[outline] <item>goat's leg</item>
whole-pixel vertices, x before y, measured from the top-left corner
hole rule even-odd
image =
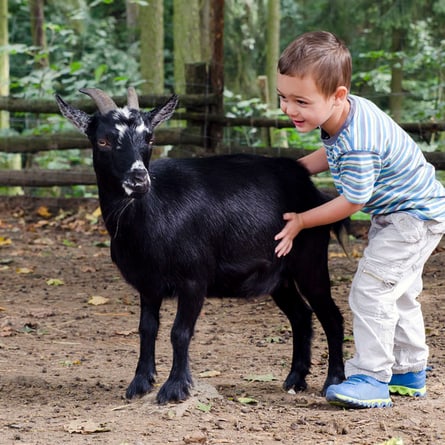
[[[291,325],[293,338],[293,350],[291,368],[289,373],[283,385],[285,390],[293,389],[297,391],[302,391],[306,389],[307,385],[305,379],[309,371],[311,359],[312,318],[312,311],[303,300],[299,294],[293,281],[289,279],[289,283],[281,284],[271,295],[278,306],[288,318]]]
[[[344,334],[343,323],[343,318],[340,311],[331,296],[330,281],[326,258],[315,263],[311,264],[306,264],[306,271],[297,271],[297,285],[301,294],[305,297],[321,324],[327,338],[329,358],[328,361],[328,374],[321,393],[325,394],[328,386],[342,382],[344,378],[343,347]]]
[[[338,308],[332,299],[329,293],[329,299],[325,298],[321,302],[318,298],[310,302],[314,312],[321,324],[326,336],[328,344],[328,374],[322,389],[322,393],[324,396],[329,385],[341,383],[345,378],[344,372],[343,351],[344,332],[343,327],[343,318]]]
[[[136,396],[141,396],[152,391],[155,380],[156,371],[155,358],[155,344],[159,326],[159,314],[162,298],[155,298],[152,296],[148,297],[141,294],[140,300],[141,302],[139,331],[140,341],[140,353],[135,375],[126,392],[126,397],[130,399]]]
[[[190,389],[193,385],[193,382],[189,366],[189,345],[194,332],[195,325],[203,304],[204,298],[204,292],[200,291],[199,292],[180,294],[178,298],[178,307],[176,317],[171,332],[171,341],[173,349],[173,362],[169,377],[160,389],[157,395],[157,399],[158,403],[163,404],[169,402],[186,400],[190,394]]]

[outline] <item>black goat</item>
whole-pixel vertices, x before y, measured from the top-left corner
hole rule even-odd
[[[154,130],[157,125],[171,117],[178,100],[174,95],[165,104],[149,112],[140,111],[135,91],[130,87],[127,107],[118,108],[111,98],[98,89],[83,89],[97,104],[99,112],[91,116],[73,107],[57,96],[61,113],[90,138],[93,148],[93,157],[103,218],[111,239],[111,256],[125,279],[139,291],[141,304],[140,325],[140,354],[135,376],[125,393],[128,399],[152,391],[155,378],[155,342],[159,326],[159,312],[163,297],[174,296],[178,298],[177,314],[171,332],[173,363],[169,377],[157,394],[158,403],[187,399],[192,384],[188,352],[196,321],[206,296],[243,297],[271,294],[276,303],[289,319],[293,333],[293,352],[291,368],[284,384],[285,389],[305,390],[310,364],[310,347],[312,332],[311,314],[313,309],[327,336],[329,351],[329,369],[323,389],[344,379],[342,348],[343,336],[343,319],[331,296],[327,257],[330,227],[325,226],[302,231],[295,240],[292,251],[286,257],[276,258],[274,237],[283,227],[282,213],[293,211],[301,212],[327,201],[311,182],[307,171],[298,162],[283,158],[269,158],[251,155],[233,155],[188,159],[164,159],[149,163]]]

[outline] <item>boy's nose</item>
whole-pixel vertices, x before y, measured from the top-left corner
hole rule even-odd
[[[297,107],[292,105],[293,104],[285,103],[281,106],[282,111],[290,117],[293,118],[297,117],[299,115],[299,111]]]

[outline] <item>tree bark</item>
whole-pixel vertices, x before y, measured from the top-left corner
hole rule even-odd
[[[400,122],[401,118],[403,103],[403,89],[402,85],[403,79],[403,60],[400,56],[395,56],[391,68],[391,92],[389,98],[389,106],[391,115],[396,122]],[[404,36],[404,31],[401,29],[394,29],[392,32],[392,52],[397,53],[402,50],[402,44]]]
[[[185,86],[185,64],[200,62],[203,61],[201,47],[201,32],[199,6],[199,0],[174,0],[173,4],[174,6],[173,20],[174,24],[174,67],[175,93],[184,93],[186,89]]]
[[[9,60],[9,53],[6,51],[0,51],[0,94],[3,96],[9,96],[10,69]],[[8,0],[0,0],[0,46],[5,47],[9,44],[8,21]],[[6,163],[9,169],[13,170],[17,170],[21,169],[22,160],[20,154],[15,154],[10,156],[9,155]],[[10,125],[9,120],[9,112],[2,109],[0,112],[0,129],[8,129]],[[19,187],[13,187],[6,192],[10,195],[19,195],[23,193],[23,190]]]
[[[277,66],[279,55],[280,29],[280,0],[268,0],[267,8],[268,12],[267,16],[266,65],[267,89],[267,102],[269,110],[277,110],[278,104],[276,88]],[[286,147],[288,146],[287,133],[283,131],[278,132],[271,129],[268,135],[272,145]]]
[[[163,8],[163,0],[151,0],[147,6],[139,5],[139,15],[140,37],[141,50],[140,63],[141,74],[144,81],[141,87],[143,94],[162,94],[164,91],[164,34]]]
[[[131,0],[126,0],[126,24],[128,32],[128,39],[132,44],[136,39],[136,31],[138,23],[139,5]]]
[[[44,28],[44,0],[30,0],[31,32],[33,44],[35,47],[39,48],[39,52],[35,57],[35,62],[36,68],[43,68],[49,66],[49,61],[47,43],[46,36]]]
[[[267,28],[266,59],[266,73],[268,81],[268,104],[272,110],[277,108],[276,78],[277,74],[277,64],[279,56],[280,23],[280,4],[279,0],[268,0]]]
[[[224,10],[225,4],[224,0],[211,0],[209,14],[209,45],[211,45],[211,57],[209,65],[209,76],[211,91],[216,97],[216,103],[208,107],[209,114],[223,114],[224,100],[223,94],[224,90]],[[217,123],[209,122],[208,131],[206,142],[206,149],[211,152],[217,152],[223,140],[223,127]]]
[[[6,51],[0,51],[0,94],[3,96],[9,96],[9,53]],[[0,46],[5,48],[9,44],[8,21],[8,0],[0,0]],[[9,128],[9,112],[2,109],[0,109],[0,128],[3,129]]]

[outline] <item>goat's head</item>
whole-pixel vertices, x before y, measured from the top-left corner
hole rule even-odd
[[[60,96],[56,95],[56,99],[62,115],[72,122],[81,132],[87,135],[93,146],[93,161],[99,185],[108,187],[115,193],[123,193],[129,197],[141,197],[149,190],[150,178],[148,171],[148,166],[152,150],[154,128],[171,117],[179,100],[175,94],[163,105],[146,112],[139,109],[138,99],[134,88],[128,88],[128,104],[123,108],[119,108],[109,96],[100,89],[86,88],[79,90],[93,99],[99,109],[97,113],[90,115],[66,103]]]

